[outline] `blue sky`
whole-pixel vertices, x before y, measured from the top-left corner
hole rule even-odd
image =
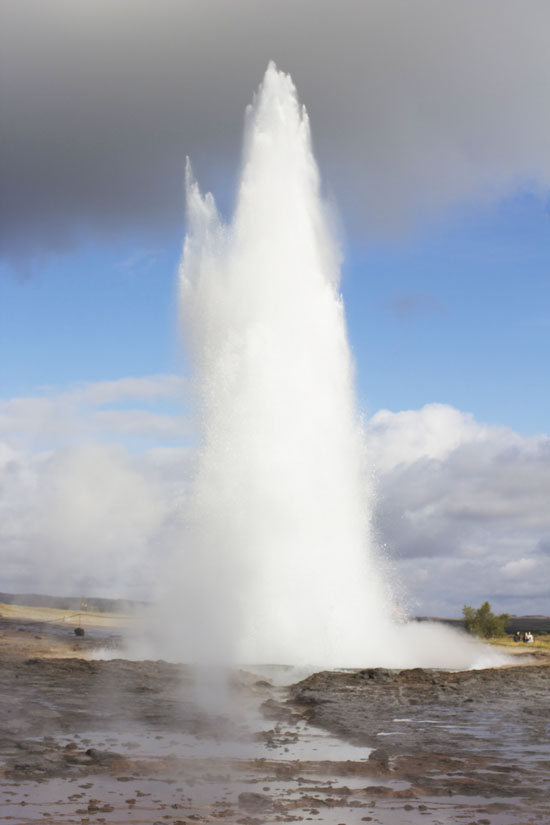
[[[371,412],[384,407],[395,410],[416,408],[435,400],[469,411],[486,423],[510,426],[525,434],[548,431],[549,401],[547,378],[550,282],[550,217],[547,204],[540,198],[524,195],[510,198],[487,209],[474,209],[398,241],[366,249],[352,248],[344,272],[344,285],[351,336],[358,365],[358,379],[361,398]]]
[[[342,287],[356,365],[358,395],[363,409],[370,415],[383,408],[395,411],[418,408],[432,402],[446,403],[474,414],[482,422],[510,427],[528,436],[547,431],[549,416],[547,369],[550,320],[550,272],[549,209],[544,199],[523,193],[486,208],[466,208],[431,226],[408,231],[404,236],[370,244],[348,237],[344,255]],[[2,351],[11,353],[2,366],[3,397],[25,396],[82,382],[113,380],[122,376],[189,373],[177,319],[177,273],[181,240],[167,237],[164,246],[141,248],[134,239],[110,246],[89,242],[67,254],[53,257],[27,278],[5,275],[2,279]]]
[[[158,250],[142,250],[131,243],[114,247],[88,243],[71,254],[53,257],[29,279],[4,278],[2,282],[3,306],[7,310],[1,327],[4,344],[14,355],[4,363],[2,379],[5,393],[21,395],[32,393],[41,387],[54,385],[58,388],[81,381],[111,380],[124,375],[146,375],[158,372],[173,372],[177,367],[176,293],[177,247],[173,244]]]

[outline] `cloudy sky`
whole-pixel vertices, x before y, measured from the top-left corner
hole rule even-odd
[[[194,428],[188,389],[190,373],[177,331],[176,272],[184,232],[183,167],[188,154],[203,186],[213,191],[225,215],[231,208],[239,165],[243,115],[270,59],[291,74],[308,109],[325,192],[338,222],[343,258],[343,292],[374,473],[376,533],[409,591],[411,609],[420,614],[458,615],[463,604],[489,599],[498,610],[550,613],[550,402],[549,398],[550,266],[550,7],[545,0],[365,0],[199,0],[3,0],[0,11],[1,205],[0,589],[142,596],[161,553],[175,540],[193,454]]]

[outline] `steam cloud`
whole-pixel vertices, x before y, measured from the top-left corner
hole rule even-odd
[[[453,640],[445,628],[419,626],[396,621],[396,603],[370,533],[370,496],[339,285],[338,256],[328,230],[305,110],[299,105],[293,81],[270,63],[254,103],[248,110],[241,176],[234,214],[229,225],[221,222],[211,193],[203,197],[188,171],[189,228],[181,266],[182,308],[196,371],[202,437],[186,517],[186,531],[164,574],[168,584],[160,593],[161,629],[153,650],[184,661],[337,666],[477,666],[489,656],[458,635]]]

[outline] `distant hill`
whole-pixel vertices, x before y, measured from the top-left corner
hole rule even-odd
[[[0,603],[38,607],[43,607],[77,611],[86,610],[94,612],[117,613],[130,613],[141,607],[145,606],[147,602],[96,597],[87,597],[54,596],[41,594],[25,593],[12,594],[0,592]]]
[[[12,594],[0,592],[0,603],[39,607],[47,607],[65,610],[80,611],[87,610],[95,612],[116,613],[131,613],[141,607],[147,606],[148,602],[120,599],[114,599],[95,597],[54,596],[41,594],[23,593]],[[522,631],[529,630],[536,633],[543,631],[550,633],[550,616],[535,615],[525,616],[516,616],[512,615],[506,628],[506,632],[511,634],[518,630]],[[463,618],[447,618],[420,616],[415,618],[418,622],[435,621],[459,628],[464,626]]]

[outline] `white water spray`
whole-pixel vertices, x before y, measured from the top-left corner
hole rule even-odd
[[[353,385],[353,372],[339,287],[339,257],[321,197],[319,175],[312,151],[308,116],[298,101],[292,79],[270,63],[256,99],[248,110],[242,172],[233,219],[227,226],[218,215],[212,195],[203,196],[187,169],[188,229],[180,272],[181,306],[185,330],[196,371],[197,404],[202,438],[189,508],[181,574],[174,570],[176,599],[185,617],[176,630],[182,660],[301,664],[318,666],[417,665],[424,659],[411,645],[411,630],[394,626],[390,619],[394,606],[376,558],[370,533],[370,496],[365,463],[364,441]]]

